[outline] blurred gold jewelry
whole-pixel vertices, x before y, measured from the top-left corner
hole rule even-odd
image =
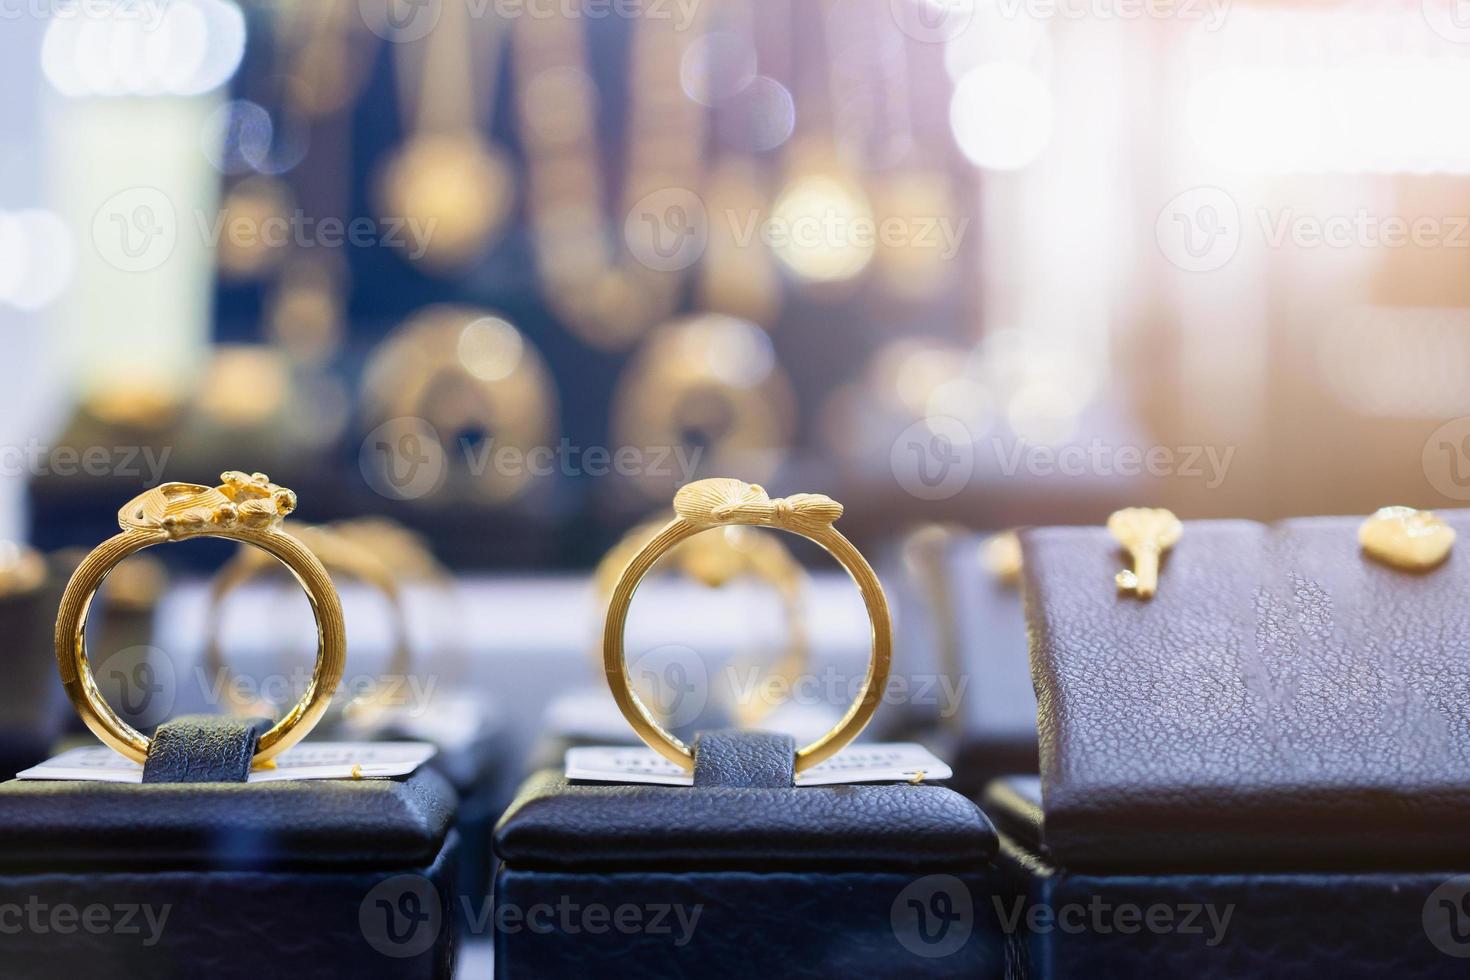
[[[803,610],[807,579],[806,572],[776,536],[745,526],[729,526],[694,536],[671,548],[666,556],[671,569],[712,588],[719,588],[742,576],[752,577],[775,588],[783,607],[787,641],[781,657],[766,671],[765,694],[737,702],[735,709],[736,721],[749,728],[776,709],[780,692],[790,692],[808,664],[809,648]],[[655,538],[669,520],[665,518],[634,527],[603,558],[594,572],[594,582],[600,603],[606,605],[625,567]],[[601,665],[600,646],[595,657]]]
[[[1402,506],[1390,506],[1379,509],[1361,524],[1358,536],[1360,544],[1365,553],[1376,560],[1397,568],[1410,571],[1424,571],[1434,568],[1446,560],[1455,541],[1456,532],[1435,513]]]
[[[640,582],[662,555],[689,538],[713,527],[739,525],[768,527],[788,531],[809,539],[831,554],[849,573],[863,597],[872,624],[872,648],[864,683],[853,704],[833,729],[796,752],[795,769],[800,773],[836,754],[862,731],[882,700],[891,664],[892,630],[889,609],[879,581],[865,558],[833,525],[843,512],[840,504],[821,494],[799,494],[784,498],[770,498],[762,487],[733,479],[714,479],[692,482],[674,495],[675,518],[662,528],[625,567],[612,592],[604,627],[604,671],[615,702],[641,739],[661,755],[688,770],[694,766],[691,748],[660,725],[634,692],[625,661],[624,631],[631,600]]]
[[[956,531],[951,525],[929,524],[915,530],[904,539],[901,550],[905,567],[927,604],[934,630],[936,651],[940,668],[948,678],[958,681],[963,675],[963,669],[953,582],[948,560],[950,550],[956,539]],[[965,719],[962,710],[947,714],[941,713],[943,725],[955,731],[963,730]]]
[[[659,267],[661,242],[652,238],[671,231],[678,247],[688,244],[684,236],[707,217],[696,196],[704,147],[704,109],[682,91],[680,73],[683,56],[692,39],[699,36],[698,24],[647,16],[634,19],[626,72],[626,163],[621,168],[604,162],[596,129],[598,97],[582,23],[570,17],[521,17],[514,28],[514,70],[519,132],[527,161],[527,211],[544,297],[583,341],[604,349],[624,349],[675,310],[684,280],[684,268]],[[607,172],[623,173],[621,190],[612,203],[617,220],[609,220],[602,190]],[[678,228],[646,227],[639,218],[666,223],[672,213],[683,222]],[[692,14],[697,19],[706,15],[702,4]]]
[[[981,543],[981,559],[983,567],[997,582],[1008,587],[1014,587],[1019,583],[1022,571],[1022,551],[1018,533],[1013,530],[993,534]]]
[[[479,107],[495,108],[494,92],[504,40],[498,28],[492,38],[477,37],[477,21],[462,2],[443,4],[442,20],[426,39],[394,45],[401,102],[414,104],[412,110],[403,112],[410,134],[382,168],[378,177],[379,212],[388,219],[422,218],[428,232],[420,261],[432,269],[455,271],[481,255],[504,226],[514,198],[514,170],[505,153],[482,134]],[[489,63],[476,70],[475,51],[487,50]],[[416,99],[409,96],[417,75]]]
[[[47,577],[47,565],[41,554],[29,546],[14,541],[0,541],[0,597],[12,597],[33,593],[43,585]]]
[[[1160,559],[1163,553],[1178,542],[1182,534],[1182,523],[1171,511],[1161,508],[1129,508],[1113,512],[1107,523],[1108,530],[1121,546],[1129,552],[1134,566],[1132,570],[1121,570],[1115,577],[1115,584],[1120,591],[1132,592],[1140,599],[1150,599],[1157,591]]]
[[[448,471],[451,482],[425,502],[441,503],[470,499],[500,505],[524,494],[535,475],[529,463],[516,468],[498,467],[487,457],[479,467],[452,465],[474,449],[460,452],[464,433],[480,433],[493,437],[483,452],[517,451],[524,462],[531,451],[549,446],[557,430],[558,405],[550,372],[539,352],[511,323],[485,310],[461,306],[430,306],[412,315],[373,351],[363,376],[363,398],[369,425],[413,426],[421,419],[433,428],[451,464]]]
[[[306,525],[295,529],[295,537],[315,555],[329,573],[336,573],[364,583],[380,593],[387,602],[393,648],[384,675],[390,678],[406,678],[413,665],[407,620],[398,583],[391,568],[373,552],[329,527]],[[224,659],[221,642],[224,604],[231,593],[279,567],[266,552],[243,546],[217,573],[210,584],[205,623],[206,640],[201,660],[211,685],[228,692],[235,714],[272,717],[277,706],[264,702],[238,698],[236,688],[227,682],[231,672]],[[357,722],[385,707],[364,694],[341,706],[341,716]],[[384,696],[388,685],[373,685]]]
[[[283,529],[283,519],[296,508],[295,493],[271,483],[263,473],[224,472],[218,487],[169,482],[134,498],[118,512],[121,533],[97,546],[74,572],[62,597],[56,626],[55,645],[59,671],[67,695],[89,729],[114,750],[139,763],[145,762],[151,740],[124,722],[99,694],[87,657],[85,631],[89,604],[110,570],[126,557],[154,545],[200,537],[224,538],[256,546],[287,566],[306,592],[317,621],[318,652],[310,684],[297,704],[260,737],[253,764],[268,762],[304,737],[324,714],[342,677],[345,660],[345,630],[340,602],[327,571],[309,549]]]
[[[668,449],[684,454],[662,470],[642,469],[632,479],[648,498],[665,499],[694,474],[679,471],[680,461],[697,462],[702,472],[739,470],[762,480],[774,475],[785,455],[794,429],[794,396],[789,381],[776,360],[768,336],[753,324],[727,316],[710,314],[673,321],[654,330],[626,368],[615,389],[610,410],[612,439],[620,446]]]

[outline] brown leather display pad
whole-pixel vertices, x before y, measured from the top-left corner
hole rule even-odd
[[[1470,511],[1443,513],[1460,539],[1445,565],[1426,573],[1407,573],[1376,563],[1360,553],[1356,533],[1362,518],[1303,518],[1270,526],[1244,521],[1188,522],[1179,544],[1166,555],[1157,596],[1145,602],[1116,592],[1112,576],[1128,562],[1105,528],[1050,528],[1025,532],[1023,542],[1033,676],[1038,696],[1045,846],[1067,867],[1100,869],[1465,867],[1470,856],[1470,561]]]

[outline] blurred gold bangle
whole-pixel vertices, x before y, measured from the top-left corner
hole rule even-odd
[[[796,750],[795,770],[800,773],[834,755],[855,738],[869,722],[882,698],[891,663],[892,633],[890,613],[880,583],[863,555],[832,525],[842,512],[841,505],[823,495],[805,494],[773,499],[759,486],[732,479],[710,479],[689,484],[678,492],[673,503],[676,515],[629,561],[613,590],[604,626],[604,671],[615,702],[640,738],[661,755],[686,769],[693,769],[691,748],[660,725],[633,691],[624,655],[624,631],[631,600],[641,580],[663,554],[702,531],[718,526],[745,525],[772,527],[800,535],[822,547],[849,572],[864,600],[872,625],[872,647],[865,680],[857,698],[837,724],[821,738]]]
[[[327,527],[307,525],[296,529],[296,536],[320,561],[327,570],[360,581],[378,591],[386,599],[390,613],[393,650],[385,672],[391,677],[406,677],[412,666],[412,656],[406,615],[399,586],[391,568],[372,551]],[[205,623],[206,640],[202,657],[207,676],[218,681],[226,678],[230,671],[224,659],[220,643],[224,602],[232,592],[270,571],[273,563],[264,552],[243,547],[217,574],[211,583]],[[265,706],[232,698],[232,709],[239,714],[258,714]],[[371,708],[371,700],[343,705],[344,714]],[[231,685],[219,684],[219,689],[234,692]]]
[[[765,685],[772,691],[791,691],[809,662],[809,640],[804,617],[804,597],[807,581],[805,571],[778,538],[745,527],[731,526],[718,533],[701,533],[681,543],[668,552],[668,558],[681,573],[714,589],[746,574],[773,587],[781,600],[786,629],[786,642],[781,657],[767,670]],[[593,574],[600,604],[607,602],[624,568],[662,529],[667,519],[642,524],[629,531],[604,557]],[[745,726],[755,725],[777,707],[779,702],[771,696],[737,704],[736,721]],[[600,664],[600,646],[596,652]]]
[[[339,598],[323,564],[299,541],[283,530],[282,521],[297,506],[294,492],[270,483],[265,474],[224,473],[218,488],[172,482],[140,494],[118,512],[122,532],[97,546],[74,572],[63,595],[56,625],[55,644],[58,666],[65,691],[87,727],[107,745],[136,762],[145,762],[151,740],[121,720],[98,692],[86,653],[85,630],[89,605],[108,573],[123,559],[153,545],[199,537],[217,537],[254,545],[287,566],[307,593],[318,625],[318,651],[311,681],[301,699],[282,719],[260,736],[253,763],[268,761],[301,740],[322,717],[342,676],[345,660],[345,629]]]

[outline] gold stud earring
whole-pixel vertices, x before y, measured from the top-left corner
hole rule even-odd
[[[1179,541],[1182,534],[1182,523],[1171,511],[1160,508],[1129,508],[1113,512],[1107,523],[1108,530],[1121,546],[1128,551],[1134,568],[1121,570],[1114,578],[1119,591],[1131,592],[1140,599],[1149,599],[1157,592],[1159,564],[1162,554]]]
[[[1401,506],[1388,506],[1380,509],[1364,521],[1359,529],[1358,538],[1363,551],[1372,558],[1390,566],[1409,571],[1426,571],[1439,565],[1448,557],[1457,533],[1434,513]]]

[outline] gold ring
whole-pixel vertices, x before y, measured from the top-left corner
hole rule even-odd
[[[136,762],[145,762],[151,740],[121,720],[98,692],[86,652],[85,631],[89,605],[108,573],[123,559],[153,545],[199,537],[217,537],[251,544],[274,557],[288,568],[307,592],[318,627],[318,651],[311,681],[301,699],[282,719],[260,736],[254,764],[269,761],[303,738],[322,717],[342,677],[345,660],[345,629],[339,597],[323,565],[302,543],[283,530],[282,521],[297,506],[294,492],[272,484],[264,474],[223,473],[220,487],[167,483],[137,496],[118,512],[121,532],[93,549],[74,572],[63,595],[56,624],[55,643],[59,671],[67,695],[89,729],[108,746]]]
[[[386,672],[389,677],[406,677],[411,669],[412,656],[407,619],[397,579],[388,564],[370,549],[330,527],[307,525],[295,529],[295,537],[318,558],[325,569],[359,581],[378,591],[388,603],[393,646]],[[206,641],[201,659],[208,676],[217,680],[226,678],[230,672],[222,651],[221,638],[224,602],[232,592],[272,570],[275,564],[269,554],[253,548],[243,547],[220,570],[211,582],[205,624]],[[239,714],[257,714],[271,706],[238,698],[234,685],[218,684],[220,690],[229,691],[233,710]],[[359,698],[344,706],[343,716],[354,717],[375,707],[369,699]]]
[[[777,537],[742,526],[729,526],[716,533],[701,533],[671,549],[667,557],[682,574],[712,588],[721,587],[741,576],[750,576],[773,587],[782,605],[787,637],[782,655],[767,671],[765,686],[772,692],[791,690],[809,661],[809,644],[803,612],[807,577],[804,569]],[[593,574],[599,601],[606,602],[625,566],[664,528],[666,518],[641,524],[630,530],[604,557]],[[754,726],[779,705],[773,696],[735,705],[736,720],[743,726]]]
[[[712,527],[739,525],[763,526],[788,531],[809,539],[831,554],[851,576],[863,597],[872,626],[871,653],[863,686],[853,704],[829,733],[796,751],[795,770],[800,773],[832,756],[853,740],[869,722],[883,696],[891,664],[892,632],[889,608],[877,576],[858,550],[832,525],[842,515],[842,505],[825,496],[811,493],[771,499],[762,487],[733,479],[706,479],[682,487],[674,497],[675,516],[627,564],[613,590],[604,625],[604,671],[614,700],[639,737],[659,754],[686,769],[693,770],[691,748],[660,725],[634,692],[625,662],[624,631],[631,601],[639,583],[661,556],[685,540]]]

